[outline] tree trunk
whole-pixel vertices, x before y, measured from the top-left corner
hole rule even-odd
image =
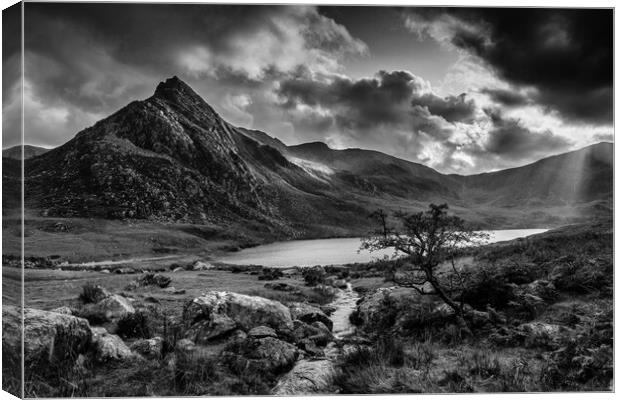
[[[469,330],[469,327],[465,320],[462,308],[453,300],[447,295],[437,280],[432,272],[432,268],[424,268],[425,273],[427,277],[427,281],[432,285],[436,293],[455,313],[459,322]]]

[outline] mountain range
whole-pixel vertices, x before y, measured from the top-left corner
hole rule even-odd
[[[575,151],[547,158],[526,166],[488,173],[467,176],[442,174],[426,166],[396,158],[379,152],[360,149],[335,150],[320,142],[289,146],[263,132],[237,127],[227,122],[184,82],[174,76],[159,84],[151,97],[142,101],[133,101],[117,112],[82,131],[65,144],[47,151],[28,150],[24,166],[26,207],[46,216],[67,217],[95,217],[111,219],[137,219],[168,222],[206,223],[219,226],[242,225],[251,231],[289,238],[355,235],[367,231],[369,226],[368,213],[377,208],[408,211],[424,209],[431,202],[448,202],[453,211],[471,221],[488,228],[548,227],[601,215],[611,215],[613,191],[613,144],[600,143]],[[15,182],[20,157],[3,150],[5,204],[14,206],[15,200],[5,183]]]

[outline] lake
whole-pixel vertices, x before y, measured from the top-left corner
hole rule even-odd
[[[393,255],[393,250],[388,249],[374,252],[358,251],[361,243],[361,238],[336,238],[332,239],[299,240],[273,243],[245,249],[237,252],[229,253],[215,260],[229,264],[244,265],[252,264],[273,267],[285,267],[342,264],[371,261],[375,259]],[[487,231],[490,235],[489,243],[505,241],[540,233],[547,231],[547,229],[514,229],[512,230],[501,230]]]

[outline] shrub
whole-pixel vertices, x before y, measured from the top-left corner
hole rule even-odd
[[[138,277],[137,282],[138,286],[157,286],[161,288],[165,288],[169,286],[171,282],[171,278],[160,274],[146,273],[139,278]]]
[[[120,318],[117,324],[117,335],[127,338],[150,338],[152,335],[152,331],[149,323],[149,319],[147,314],[141,311],[136,312],[131,314],[127,314]]]
[[[109,295],[104,288],[99,285],[95,284],[91,282],[88,282],[83,285],[82,290],[79,296],[79,300],[85,304],[92,303],[96,303],[102,300]]]
[[[323,267],[319,266],[314,267],[306,268],[302,271],[302,275],[307,286],[313,286],[324,283],[325,277],[326,277],[326,273]]]
[[[261,272],[258,278],[258,280],[276,280],[282,277],[283,275],[281,269],[277,268],[262,268]]]

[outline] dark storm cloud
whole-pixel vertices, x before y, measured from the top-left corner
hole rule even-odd
[[[443,10],[437,9],[422,11],[415,10],[408,23],[412,29],[430,34],[440,40],[449,40],[453,45],[478,57],[490,65],[500,77],[517,86],[536,88],[537,93],[534,99],[543,105],[560,112],[565,119],[589,123],[608,124],[612,121],[613,49],[613,11],[597,9],[561,9],[523,8],[467,9],[452,8]]]
[[[3,60],[2,77],[3,85],[2,91],[3,113],[2,117],[3,133],[2,137],[3,147],[12,146],[18,144],[21,140],[21,87],[19,83],[21,78],[21,60],[20,56],[21,42],[21,2],[2,11],[2,54]]]
[[[474,116],[476,105],[473,99],[467,99],[467,94],[462,94],[458,96],[449,96],[442,98],[432,93],[428,93],[418,97],[414,97],[412,101],[412,106],[417,106],[426,107],[432,114],[441,116],[449,122],[462,121],[471,121]]]
[[[255,104],[268,89],[271,83],[303,66],[315,74],[338,72],[340,58],[365,53],[365,44],[352,37],[344,27],[321,15],[313,7],[161,4],[145,4],[27,3],[26,8],[26,97],[29,141],[33,143],[61,144],[78,131],[120,108],[132,100],[148,97],[158,82],[173,75],[179,75],[226,114],[227,96],[253,96],[248,104]],[[237,122],[251,120],[251,116],[243,115]],[[232,116],[243,114],[244,110],[236,109]],[[42,120],[44,115],[49,116],[47,124]]]
[[[380,72],[375,77],[356,80],[343,77],[337,77],[329,81],[318,81],[305,77],[282,81],[277,93],[284,99],[283,106],[291,109],[300,104],[312,107],[318,106],[329,110],[334,116],[336,123],[344,129],[353,129],[368,130],[380,125],[410,125],[411,129],[415,128],[427,131],[436,131],[437,122],[433,118],[441,117],[449,122],[471,120],[476,108],[473,100],[468,100],[465,95],[442,98],[429,92],[428,84],[420,78],[406,71]]]
[[[533,131],[526,127],[518,120],[510,118],[504,118],[498,110],[490,111],[486,110],[493,124],[492,128],[488,134],[488,139],[484,146],[484,150],[489,153],[511,160],[517,160],[555,153],[567,150],[572,143],[563,137],[556,136],[548,130],[540,132]]]

